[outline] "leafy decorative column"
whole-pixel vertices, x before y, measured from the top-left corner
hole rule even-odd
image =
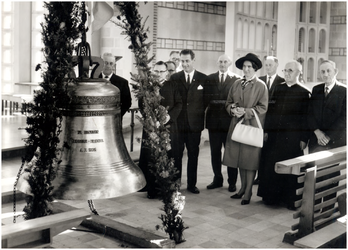
[[[27,118],[27,125],[26,130],[30,136],[26,139],[26,153],[22,160],[22,167],[25,166],[25,171],[29,173],[28,180],[31,190],[31,194],[27,200],[27,204],[24,208],[25,215],[25,219],[30,219],[45,216],[51,213],[50,203],[53,199],[51,194],[52,188],[51,183],[55,176],[55,166],[59,163],[60,151],[58,147],[59,139],[58,137],[61,132],[62,114],[60,109],[69,105],[70,99],[67,93],[67,85],[74,80],[67,77],[73,66],[72,57],[74,49],[74,42],[79,36],[82,28],[81,23],[81,17],[85,12],[84,4],[73,2],[45,2],[44,7],[48,10],[48,14],[44,15],[45,22],[41,24],[42,28],[42,38],[44,45],[43,52],[45,61],[37,66],[37,70],[41,68],[42,72],[43,82],[40,83],[41,89],[35,92],[34,97],[34,101],[29,106],[31,113]]]
[[[170,145],[169,130],[165,125],[167,114],[166,108],[160,105],[161,97],[159,93],[160,87],[158,80],[151,75],[151,68],[148,66],[153,59],[153,56],[149,58],[148,55],[152,42],[146,43],[148,29],[144,28],[146,19],[142,25],[142,18],[138,11],[139,4],[135,2],[113,2],[120,12],[120,16],[116,17],[120,20],[114,23],[123,29],[122,35],[127,35],[131,43],[129,47],[134,54],[138,74],[131,74],[132,79],[135,83],[133,86],[134,92],[138,100],[142,100],[144,109],[140,110],[142,117],[137,117],[142,124],[144,129],[149,135],[149,139],[142,142],[151,148],[153,163],[150,163],[150,169],[155,176],[161,193],[161,199],[164,203],[163,210],[166,214],[161,214],[162,226],[156,225],[157,230],[161,228],[177,243],[185,241],[183,237],[183,231],[187,228],[184,225],[181,214],[185,204],[185,197],[179,192],[180,188],[180,183],[174,179],[177,171],[174,167],[174,160],[168,158],[167,151],[171,150]]]

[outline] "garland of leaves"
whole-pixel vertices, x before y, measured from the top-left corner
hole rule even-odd
[[[41,23],[42,29],[42,37],[44,45],[43,51],[45,59],[44,64],[37,66],[37,70],[41,68],[42,72],[43,82],[39,84],[42,88],[34,93],[34,102],[29,104],[29,108],[31,115],[27,117],[27,125],[26,130],[30,136],[25,141],[26,153],[22,160],[22,168],[25,164],[25,170],[28,174],[27,180],[30,187],[31,194],[27,199],[27,204],[24,208],[24,219],[30,219],[45,216],[52,213],[50,202],[54,200],[51,194],[53,187],[51,184],[56,175],[55,169],[56,165],[60,163],[59,134],[61,133],[62,115],[61,109],[68,106],[70,101],[67,90],[68,83],[75,81],[67,76],[74,65],[72,58],[75,40],[79,37],[82,30],[80,15],[85,13],[84,4],[79,4],[75,2],[45,2],[44,7],[48,10],[48,14],[44,15],[45,22]]]
[[[162,222],[162,226],[157,225],[156,229],[163,229],[169,236],[173,240],[177,243],[184,242],[183,233],[186,228],[181,215],[185,204],[185,197],[179,192],[180,188],[180,183],[174,179],[177,172],[174,166],[174,160],[168,158],[167,151],[171,150],[170,146],[169,129],[165,126],[167,114],[166,108],[160,105],[161,97],[159,93],[160,87],[158,80],[151,75],[151,68],[148,66],[155,56],[148,59],[148,55],[152,42],[146,43],[148,29],[144,28],[146,19],[142,25],[142,18],[138,11],[139,4],[135,2],[114,2],[114,5],[119,9],[120,15],[116,18],[120,21],[113,22],[124,30],[120,33],[127,36],[132,44],[129,47],[134,54],[136,63],[135,64],[139,74],[131,74],[132,79],[135,83],[133,86],[133,91],[138,100],[141,100],[144,108],[140,110],[142,117],[137,116],[149,138],[144,140],[143,143],[151,148],[151,158],[156,160],[149,165],[151,172],[155,175],[159,188],[160,186],[161,199],[164,203],[163,210],[166,214],[161,214],[160,218]]]

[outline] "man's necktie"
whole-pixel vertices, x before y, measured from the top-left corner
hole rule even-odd
[[[224,74],[222,72],[220,82],[222,85],[224,82]]]
[[[329,93],[329,88],[327,87],[325,87],[325,96],[326,98]]]
[[[188,73],[187,78],[187,83],[186,81],[187,85],[190,85],[190,75]]]
[[[270,83],[271,77],[269,76],[268,78],[267,85],[270,90]]]

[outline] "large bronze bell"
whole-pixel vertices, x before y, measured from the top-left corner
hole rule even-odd
[[[98,199],[116,197],[138,191],[146,185],[146,182],[143,174],[139,167],[134,163],[130,157],[124,142],[122,131],[120,104],[120,91],[108,81],[101,79],[77,79],[77,84],[71,87],[70,93],[73,97],[72,104],[69,109],[64,111],[63,124],[60,142],[67,142],[69,148],[64,148],[62,156],[62,161],[57,170],[57,176],[53,182],[54,189],[53,196],[58,199]]]

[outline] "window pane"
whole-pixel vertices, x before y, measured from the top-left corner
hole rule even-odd
[[[3,22],[4,20],[3,24],[3,28],[6,29],[11,29],[12,20],[11,16],[8,15],[4,17]]]
[[[3,70],[3,79],[6,81],[11,81],[11,67],[4,67]]]
[[[34,47],[41,47],[42,45],[42,39],[41,41],[42,36],[41,33],[37,33],[35,36],[35,41],[34,39],[35,42]]]
[[[12,10],[12,2],[10,1],[5,1],[1,2],[3,3],[3,11],[6,12],[11,12]]]
[[[42,12],[43,10],[43,1],[34,1],[33,4],[33,10],[38,12]]]
[[[5,33],[3,36],[3,45],[6,46],[11,46],[11,34],[9,33]]]
[[[11,51],[9,50],[5,50],[3,53],[3,63],[11,63]]]
[[[34,25],[35,29],[41,29],[42,15],[38,15],[37,17],[36,15],[35,22],[35,27]]]

